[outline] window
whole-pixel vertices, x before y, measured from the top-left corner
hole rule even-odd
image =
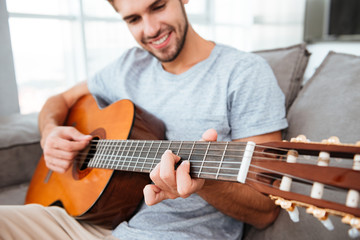
[[[20,108],[22,113],[39,111],[47,98],[68,88],[77,82],[88,78],[107,64],[117,58],[124,50],[136,45],[125,24],[109,3],[103,0],[7,0],[7,7],[9,15],[10,30],[19,95]],[[233,46],[246,51],[285,46],[301,42],[302,38],[305,0],[271,0],[191,0],[186,6],[190,21],[197,32],[204,38]]]

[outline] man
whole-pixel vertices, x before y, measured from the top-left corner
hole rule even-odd
[[[135,39],[144,50],[135,48],[128,51],[116,61],[97,74],[87,82],[81,83],[67,91],[49,99],[40,113],[39,124],[42,135],[41,144],[43,148],[47,167],[56,172],[64,172],[71,167],[73,160],[77,153],[89,143],[91,136],[84,135],[71,127],[61,127],[69,109],[81,96],[90,93],[95,97],[100,107],[104,107],[120,99],[129,99],[164,121],[166,128],[166,137],[170,140],[197,140],[201,138],[207,141],[226,140],[263,142],[281,140],[280,130],[287,126],[284,108],[284,98],[268,65],[259,57],[208,41],[200,37],[188,23],[184,7],[188,0],[112,0],[111,5],[120,13]],[[129,222],[122,222],[112,233],[113,237],[124,239],[240,239],[242,232],[243,221],[261,229],[277,218],[278,210],[270,199],[244,184],[205,180],[191,178],[189,174],[190,163],[184,160],[176,170],[174,166],[181,159],[170,151],[165,151],[160,162],[150,174],[153,183],[144,187],[144,198],[145,202]],[[110,237],[111,232],[99,227],[75,221],[59,208],[53,207],[47,208],[35,205],[28,206],[0,208],[1,220],[0,234],[7,236],[19,236],[13,233],[22,229],[24,235],[55,237],[61,239],[93,239]],[[26,226],[38,229],[37,235]]]

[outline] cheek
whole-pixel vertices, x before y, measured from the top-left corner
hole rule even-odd
[[[140,28],[141,27],[135,26],[129,27],[128,25],[128,28],[134,39],[140,44],[141,44],[142,32]]]

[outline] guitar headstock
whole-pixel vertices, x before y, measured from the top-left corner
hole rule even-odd
[[[297,207],[302,207],[306,208],[306,212],[320,220],[327,229],[332,230],[334,227],[330,220],[329,215],[334,215],[342,218],[342,222],[351,226],[349,232],[349,236],[353,238],[360,236],[360,209],[359,205],[360,193],[360,142],[353,144],[342,144],[337,137],[332,137],[321,142],[311,142],[302,135],[289,141],[275,142],[262,144],[256,147],[246,183],[252,186],[258,190],[269,195],[275,202],[278,205],[289,212],[291,219],[295,222],[299,221],[299,215]]]

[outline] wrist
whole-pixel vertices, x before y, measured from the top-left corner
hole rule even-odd
[[[48,123],[50,124],[46,124],[43,128],[40,129],[41,139],[40,144],[43,149],[47,138],[47,137],[57,125],[52,123]]]

